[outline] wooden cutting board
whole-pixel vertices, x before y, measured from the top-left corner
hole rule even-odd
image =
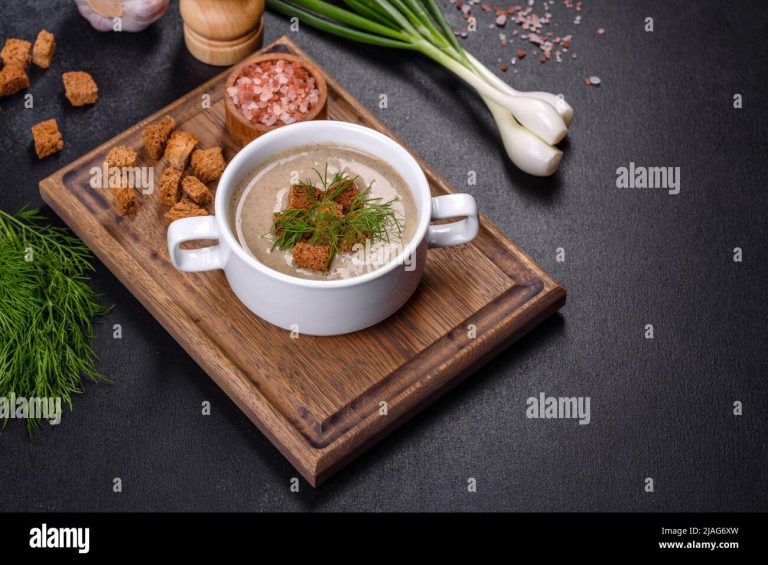
[[[228,161],[241,148],[227,136],[224,124],[223,87],[228,70],[39,183],[42,197],[160,322],[312,485],[317,485],[478,368],[564,304],[566,290],[483,216],[477,240],[462,247],[430,250],[423,281],[411,300],[394,316],[367,330],[336,337],[293,336],[251,314],[233,295],[221,271],[193,274],[177,272],[170,263],[166,246],[166,230],[160,218],[165,210],[154,194],[141,197],[141,209],[133,219],[116,216],[107,190],[89,188],[91,167],[100,167],[110,147],[126,144],[139,152],[139,165],[155,166],[141,145],[140,130],[166,114],[174,116],[179,128],[197,135],[203,147],[222,145]],[[398,138],[332,78],[326,76],[329,92],[328,119],[356,122]],[[434,195],[456,192],[422,161]],[[284,36],[261,51],[282,51],[308,56]],[[210,96],[210,109],[202,104],[205,94]]]

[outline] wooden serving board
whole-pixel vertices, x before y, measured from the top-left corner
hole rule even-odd
[[[422,283],[410,301],[392,317],[367,330],[335,337],[292,336],[250,313],[233,295],[221,271],[187,275],[174,269],[167,254],[166,229],[160,219],[165,210],[154,194],[141,197],[141,209],[133,219],[116,216],[107,190],[89,188],[90,168],[100,166],[110,148],[125,144],[139,151],[139,165],[156,165],[141,146],[140,131],[167,113],[174,117],[180,129],[197,134],[202,147],[221,145],[228,161],[241,148],[227,136],[224,124],[223,87],[228,70],[39,183],[43,198],[172,335],[313,486],[320,483],[564,305],[566,290],[482,216],[479,235],[473,243],[455,248],[430,250]],[[328,119],[349,121],[373,128],[397,139],[389,130],[331,77],[326,76],[329,92]],[[422,162],[434,196],[454,192],[429,166]],[[308,56],[284,36],[261,51],[282,51]],[[201,104],[203,94],[210,94],[210,109]],[[154,175],[159,180],[162,164]]]

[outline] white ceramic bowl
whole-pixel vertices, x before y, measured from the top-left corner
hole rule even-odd
[[[185,218],[171,223],[167,235],[169,255],[176,269],[191,272],[222,269],[234,293],[253,313],[282,328],[310,335],[338,335],[366,328],[388,317],[401,307],[415,291],[423,274],[428,247],[446,247],[470,242],[478,233],[478,213],[474,198],[466,193],[431,197],[427,179],[415,159],[399,144],[382,134],[366,127],[339,121],[310,121],[285,126],[260,136],[242,149],[227,166],[219,182],[215,199],[215,216]],[[390,164],[403,178],[412,191],[418,213],[416,233],[396,258],[378,269],[353,278],[327,281],[303,279],[278,272],[263,265],[238,243],[229,219],[229,205],[235,190],[253,169],[273,155],[294,147],[318,143],[332,143],[347,146],[372,155]],[[219,245],[191,250],[180,249],[180,244],[187,241],[218,239]],[[430,225],[430,220],[455,217],[466,218],[449,224]]]

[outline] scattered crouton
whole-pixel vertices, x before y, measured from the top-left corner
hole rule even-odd
[[[199,140],[193,135],[187,132],[179,131],[174,131],[171,135],[166,146],[164,156],[172,167],[182,170],[186,168],[189,157]]]
[[[355,199],[356,199],[359,193],[353,179],[344,179],[333,184],[328,188],[328,192],[332,195],[335,195],[333,199],[337,203],[342,205],[344,213],[349,212]]]
[[[25,69],[29,64],[31,60],[30,50],[32,45],[29,41],[11,38],[6,40],[4,47],[0,51],[0,57],[5,65],[20,66]]]
[[[125,146],[117,146],[110,150],[106,158],[107,167],[116,167],[120,168],[127,167],[135,167],[137,155],[135,151]]]
[[[15,63],[11,64],[6,64],[0,71],[0,96],[9,96],[29,87],[30,84],[28,76],[25,71],[23,66]]]
[[[55,118],[38,123],[31,128],[34,141],[35,149],[38,159],[42,159],[57,152],[62,150],[64,146],[63,138],[59,130]]]
[[[215,147],[208,149],[199,149],[194,151],[191,156],[190,164],[195,176],[205,183],[217,181],[225,169],[226,163],[222,154],[221,147]]]
[[[182,191],[181,184],[182,171],[168,166],[163,173],[159,182],[160,202],[168,207],[173,206],[180,200]]]
[[[194,202],[184,199],[176,203],[169,211],[164,214],[164,220],[167,225],[178,219],[197,216],[207,216],[208,214],[206,210],[198,206]]]
[[[210,204],[212,200],[212,194],[205,184],[197,178],[193,176],[187,176],[182,181],[182,186],[183,190],[189,197],[192,201],[199,205],[204,206]]]
[[[55,49],[55,38],[53,34],[45,30],[41,30],[38,34],[33,47],[32,54],[32,62],[39,67],[45,69],[49,68],[51,64]]]
[[[295,245],[292,250],[292,257],[297,267],[319,271],[323,271],[327,270],[327,264],[330,252],[329,246],[308,244],[310,243],[300,242]]]
[[[175,120],[170,116],[166,115],[160,122],[147,126],[141,133],[142,140],[151,158],[155,160],[161,160],[169,138],[175,127]]]
[[[113,191],[114,205],[120,215],[124,216],[133,215],[137,213],[139,207],[139,203],[135,190],[129,187],[114,188]]]
[[[301,184],[297,185],[292,185],[289,190],[288,205],[288,209],[308,209],[317,202],[322,193],[322,191],[310,185]]]
[[[128,173],[124,170],[119,170],[112,174],[108,174],[108,180],[107,184],[108,188],[116,189],[119,188],[135,188],[135,179],[134,175]]]
[[[62,76],[65,89],[65,96],[73,106],[80,107],[89,104],[94,104],[98,98],[98,87],[90,74],[82,71],[64,72]]]

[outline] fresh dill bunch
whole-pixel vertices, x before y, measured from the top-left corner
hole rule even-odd
[[[273,217],[272,234],[274,238],[273,249],[277,248],[282,249],[290,249],[303,240],[307,235],[312,233],[314,228],[307,210],[299,209],[288,209],[275,213]]]
[[[8,397],[12,392],[18,397],[60,397],[72,411],[72,395],[83,392],[83,377],[97,382],[107,380],[96,368],[97,357],[93,348],[93,318],[108,312],[99,302],[99,297],[88,283],[87,273],[93,270],[91,253],[84,243],[64,228],[41,224],[46,218],[37,210],[23,209],[14,215],[0,210],[0,396]],[[32,433],[40,423],[30,417],[27,421],[28,432]]]
[[[312,204],[308,209],[286,209],[274,214],[271,234],[273,238],[273,249],[289,250],[303,240],[311,244],[328,246],[330,251],[325,265],[326,270],[337,253],[351,251],[355,244],[362,244],[369,239],[373,242],[382,241],[390,242],[390,232],[396,229],[398,236],[402,236],[402,224],[397,217],[392,205],[397,199],[384,202],[379,198],[371,198],[369,195],[372,184],[356,195],[349,207],[349,211],[341,217],[332,212],[336,198],[353,185],[358,177],[351,178],[342,171],[337,172],[329,178],[327,162],[323,173],[314,168],[321,186],[319,197],[317,195],[318,187],[309,179],[303,180],[293,186],[306,192]]]
[[[368,197],[370,187],[358,194],[351,204],[349,213],[345,217],[344,236],[349,244],[361,243],[360,238],[364,241],[369,238],[373,241],[390,241],[390,232],[393,228],[397,231],[398,237],[402,237],[402,225],[391,206],[396,199],[381,203],[381,199]]]

